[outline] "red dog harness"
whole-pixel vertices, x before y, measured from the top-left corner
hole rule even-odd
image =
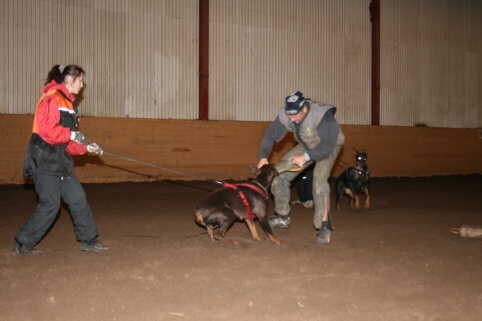
[[[241,190],[238,189],[238,186],[244,186],[250,188],[254,190],[260,194],[266,199],[268,199],[267,193],[259,187],[253,184],[245,183],[232,184],[225,182],[223,182],[223,186],[233,189],[237,191],[246,208],[248,216],[247,219],[253,219],[257,216],[253,214],[250,208],[249,203],[244,194]]]

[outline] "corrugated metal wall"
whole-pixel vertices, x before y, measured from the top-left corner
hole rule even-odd
[[[43,0],[1,0],[3,16],[0,21],[5,31],[0,39],[6,49],[2,51],[2,65],[8,78],[1,79],[1,113],[32,113],[48,70],[54,64],[78,63],[87,70],[86,86],[80,99],[81,115],[123,117],[196,119],[198,115],[197,71],[198,55],[198,0],[119,0],[115,1],[99,0]],[[369,41],[370,27],[368,10],[369,0],[216,0],[210,0],[210,120],[268,121],[274,118],[286,95],[299,89],[309,97],[339,106],[338,120],[346,123],[367,124],[369,120]]]
[[[78,63],[87,71],[86,86],[80,98],[81,116],[198,119],[198,0],[0,0],[0,114],[31,114],[48,70],[55,64]],[[274,118],[286,95],[295,90],[302,90],[308,97],[338,106],[337,120],[343,124],[370,124],[371,68],[371,26],[369,14],[370,0],[210,0],[210,66],[209,117],[214,120],[269,121]],[[482,39],[482,3],[478,0],[381,0],[381,91],[380,124],[410,126],[421,123],[434,127],[482,127]]]
[[[351,0],[240,0],[236,1],[210,0],[211,39],[210,58],[210,119],[223,119],[268,121],[273,120],[287,95],[296,90],[301,90],[308,97],[338,106],[338,120],[343,123],[360,124],[368,124],[370,120],[370,32],[369,1]]]
[[[42,86],[49,70],[53,65],[74,63],[82,66],[87,72],[85,88],[80,99],[80,114],[87,116],[103,116],[120,117],[197,119],[197,105],[198,13],[197,0],[0,0],[0,41],[2,48],[0,52],[0,113],[32,114]]]
[[[480,93],[482,86],[482,62],[481,58],[482,48],[482,2],[477,0],[381,0],[381,93],[380,124],[387,125],[413,126],[421,123],[431,127],[474,128],[482,125],[482,97]]]

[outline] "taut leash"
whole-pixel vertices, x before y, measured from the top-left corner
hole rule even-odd
[[[102,149],[102,154],[126,160],[137,163],[156,168],[175,173],[181,175],[185,176],[189,176],[200,180],[211,182],[219,184],[224,185],[224,182],[212,179],[210,179],[202,177],[188,173],[157,165],[151,163],[138,160],[133,158],[118,154],[108,152]],[[88,143],[93,143],[88,137],[84,135]]]
[[[175,173],[180,175],[192,177],[201,180],[211,182],[218,184],[224,185],[224,182],[218,180],[210,179],[202,177],[192,174],[180,171],[165,167],[157,165],[151,163],[138,160],[133,158],[118,154],[107,152],[104,149],[103,154],[114,157],[126,160],[137,163],[156,168]]]

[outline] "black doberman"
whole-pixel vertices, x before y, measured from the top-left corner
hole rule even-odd
[[[359,193],[362,192],[365,194],[365,200],[364,209],[368,210],[370,206],[369,181],[369,169],[367,165],[367,152],[364,150],[359,151],[355,149],[356,153],[355,157],[356,161],[355,164],[351,167],[347,169],[341,174],[337,178],[335,182],[335,192],[337,208],[338,213],[340,210],[340,203],[344,193],[350,197],[350,204],[353,209],[358,210],[360,209]]]
[[[274,178],[279,173],[272,164],[267,164],[258,169],[248,166],[256,176],[255,180],[230,183],[224,183],[223,187],[211,193],[205,198],[201,202],[195,209],[195,219],[198,224],[206,228],[211,241],[218,240],[220,237],[234,244],[238,243],[225,237],[226,232],[236,220],[244,220],[248,227],[252,237],[256,241],[260,240],[256,227],[253,221],[257,217],[262,228],[273,242],[280,244],[280,242],[274,235],[269,224],[267,216],[268,199],[269,197],[268,190]],[[219,226],[219,230],[214,235],[214,227]]]

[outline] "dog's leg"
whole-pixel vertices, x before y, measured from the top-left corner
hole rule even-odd
[[[271,234],[267,234],[272,241],[279,245],[280,244],[282,243],[277,239],[277,237]]]
[[[211,225],[206,225],[207,232],[212,242],[214,242],[214,241],[215,237],[214,239],[213,226]]]
[[[214,241],[213,226],[205,223],[204,218],[201,213],[196,211],[195,213],[196,221],[196,222],[205,227],[210,238],[213,243]]]
[[[367,210],[370,208],[370,197],[368,188],[366,188],[365,191],[365,195],[366,199],[365,200],[365,204],[364,209]]]
[[[354,196],[354,208],[355,210],[359,210],[360,208],[360,199],[358,194]]]
[[[252,219],[246,219],[245,222],[247,225],[250,231],[252,238],[257,241],[260,241],[260,238],[257,232],[256,225],[255,227],[254,223]]]
[[[355,196],[349,188],[345,188],[344,191],[344,192],[350,199],[350,205],[352,209],[355,209]]]
[[[259,222],[261,226],[270,239],[277,244],[281,244],[281,243],[276,237],[273,233],[268,221],[266,217],[258,217]]]
[[[339,212],[340,212],[340,206],[341,200],[343,197],[343,190],[340,194],[340,192],[338,192],[340,196],[336,195],[338,196],[336,202],[336,211]]]
[[[339,197],[337,201],[336,208],[337,208],[337,212],[340,212],[340,206],[342,198],[343,198],[344,190],[342,190],[339,195]]]
[[[221,222],[217,236],[220,236],[224,240],[236,245],[238,244],[238,243],[226,237],[225,235],[230,226],[234,223],[234,217],[231,221],[231,219],[227,219]],[[219,240],[218,237],[215,238]]]
[[[225,236],[225,232],[221,235],[224,240],[229,242],[235,245],[239,245],[238,244],[237,242],[226,237]]]

